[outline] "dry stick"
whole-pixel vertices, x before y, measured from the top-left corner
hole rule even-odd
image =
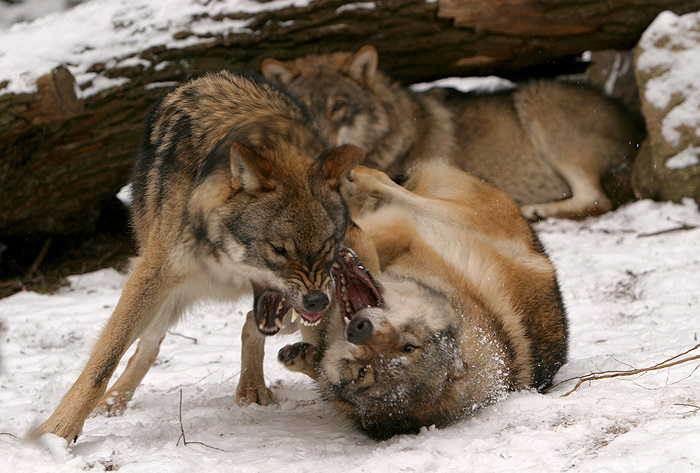
[[[549,388],[550,390],[564,383],[578,379],[578,381],[575,387],[560,397],[565,397],[576,391],[584,382],[626,376],[630,376],[638,374],[667,368],[687,362],[700,359],[700,355],[697,355],[679,360],[677,359],[691,352],[700,348],[700,343],[692,348],[684,352],[674,356],[662,362],[647,368],[629,370],[625,371],[608,371],[592,373],[584,376],[573,377],[562,381]]]
[[[52,241],[52,237],[48,237],[45,241],[41,248],[37,257],[34,262],[31,266],[28,272],[29,275],[32,276],[37,272],[47,253]]]
[[[641,238],[655,236],[667,233],[690,230],[697,228],[698,227],[694,225],[690,225],[684,224],[682,226],[664,230],[648,233],[639,234],[638,237]]]
[[[186,441],[185,433],[182,421],[182,390],[180,390],[179,395],[179,421],[181,433],[176,443],[177,447],[181,438],[183,441],[183,445],[196,444],[212,449],[223,452],[231,452],[219,448],[208,445],[202,442],[196,441]]]
[[[197,344],[197,339],[193,337],[187,336],[186,335],[175,332],[168,330],[167,333],[174,336],[178,336],[193,341],[194,344]]]

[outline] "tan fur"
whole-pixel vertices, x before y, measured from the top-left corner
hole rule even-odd
[[[280,353],[280,359],[294,370],[313,373],[326,395],[373,437],[382,438],[401,432],[415,432],[421,425],[444,425],[502,396],[508,389],[545,388],[566,357],[566,320],[553,266],[515,204],[503,192],[442,161],[425,162],[412,171],[404,189],[391,181],[385,173],[362,167],[354,169],[342,191],[354,202],[352,219],[362,230],[347,234],[346,244],[354,248],[362,260],[379,259],[374,274],[385,298],[385,307],[361,309],[353,318],[366,317],[375,329],[367,341],[356,345],[348,340],[342,316],[329,317],[323,326],[320,343],[315,349],[307,345],[286,347]],[[404,356],[399,350],[407,344],[419,348]],[[445,345],[434,347],[426,341],[436,338]]]
[[[266,294],[275,293],[292,308],[322,317],[333,289],[329,270],[344,236],[347,223],[347,211],[338,191],[341,178],[362,159],[362,151],[352,146],[330,147],[320,136],[309,116],[290,96],[263,79],[223,70],[186,83],[161,100],[146,122],[144,141],[134,165],[132,221],[140,252],[116,308],[102,332],[81,375],[61,401],[54,413],[32,435],[51,433],[71,441],[77,437],[87,416],[93,411],[109,415],[121,413],[156,358],[165,333],[194,301],[206,298],[230,300],[249,292],[252,284],[256,302]],[[273,397],[263,377],[264,337],[257,328],[278,331],[272,320],[257,320],[255,309],[247,316],[242,335],[242,368],[235,398],[239,404],[269,404]],[[125,351],[138,339],[138,347],[120,378],[108,391],[107,384]],[[326,297],[326,302],[309,302],[307,295]]]
[[[305,57],[286,62],[269,59],[263,60],[262,71],[265,76],[288,88],[315,113],[331,139],[338,143],[352,143],[362,148],[367,154],[365,163],[393,176],[405,173],[416,161],[436,157],[446,158],[462,169],[489,181],[510,195],[528,219],[548,217],[580,218],[605,212],[631,196],[629,189],[629,168],[643,135],[630,114],[612,101],[588,88],[551,81],[531,81],[512,91],[483,94],[465,94],[454,91],[435,89],[419,94],[412,94],[377,70],[377,52],[370,44],[357,51]],[[607,195],[600,181],[605,175],[614,181],[609,189],[613,198]]]

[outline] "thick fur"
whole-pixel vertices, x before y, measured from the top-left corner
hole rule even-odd
[[[535,81],[527,83],[515,90],[485,94],[466,94],[455,91],[434,90],[414,95],[377,70],[377,53],[373,46],[365,46],[356,52],[311,56],[287,62],[267,59],[262,63],[263,74],[287,88],[316,113],[331,139],[338,144],[352,142],[367,153],[366,165],[388,172],[393,177],[403,174],[415,161],[438,156],[450,159],[458,167],[491,182],[511,196],[527,218],[552,217],[580,218],[609,211],[613,204],[631,197],[629,181],[630,164],[644,135],[630,113],[614,102],[589,88],[552,81]],[[608,197],[601,184],[602,179],[610,182]]]
[[[379,306],[359,310],[347,324],[339,310],[323,323],[319,345],[297,344],[282,348],[278,358],[293,370],[305,372],[318,380],[323,393],[372,438],[383,439],[398,433],[415,433],[423,426],[443,426],[503,397],[510,390],[531,388],[542,389],[550,385],[557,370],[565,362],[567,349],[567,322],[555,272],[538,239],[511,199],[498,189],[442,161],[420,164],[403,188],[391,181],[385,173],[362,167],[354,169],[344,189],[353,201],[353,219],[361,230],[348,231],[347,245],[353,247],[375,278],[384,300]],[[357,320],[368,320],[373,330],[367,340],[351,342],[350,330]]]
[[[362,152],[352,145],[328,149],[306,112],[288,94],[262,78],[224,71],[191,81],[169,94],[154,108],[146,123],[143,141],[134,165],[132,221],[140,253],[116,308],[102,332],[82,374],[47,421],[34,434],[53,433],[69,441],[75,439],[91,411],[113,414],[121,412],[155,359],[167,328],[176,322],[188,306],[202,298],[233,299],[253,288],[256,301],[264,291],[275,291],[292,307],[302,312],[308,293],[332,298],[332,286],[329,270],[346,232],[348,211],[337,189],[342,177],[362,159]],[[242,370],[236,398],[241,403],[270,403],[271,394],[264,381],[262,367],[264,336],[259,333],[254,312],[249,313],[243,332]],[[107,384],[125,351],[139,338],[139,345],[123,374],[107,392]]]

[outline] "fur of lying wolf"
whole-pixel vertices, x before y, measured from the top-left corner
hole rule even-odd
[[[329,148],[302,107],[287,93],[260,77],[225,71],[196,79],[177,88],[156,105],[146,122],[143,142],[134,164],[132,222],[138,245],[138,257],[116,308],[102,332],[83,371],[54,412],[33,434],[52,433],[71,441],[77,437],[87,416],[94,410],[112,415],[123,409],[155,359],[166,330],[178,320],[188,306],[201,298],[234,299],[253,288],[257,308],[249,314],[243,330],[242,370],[236,396],[239,403],[269,403],[272,397],[263,377],[264,336],[257,329],[272,333],[279,329],[274,322],[290,308],[295,308],[308,325],[317,323],[326,310],[334,290],[329,271],[346,231],[348,210],[338,191],[340,179],[364,157],[361,151],[351,145]],[[107,392],[107,384],[124,353],[138,338],[138,347],[120,378]]]
[[[393,177],[403,174],[417,160],[450,157],[455,165],[494,184],[511,196],[528,218],[549,217],[580,218],[609,211],[613,204],[600,183],[603,178],[611,183],[606,188],[616,203],[631,197],[629,178],[631,162],[643,137],[641,128],[628,111],[604,96],[584,87],[552,81],[534,81],[523,84],[518,89],[493,93],[462,93],[448,89],[436,89],[420,94],[410,93],[377,69],[377,51],[369,44],[354,53],[345,52],[301,58],[285,62],[267,58],[262,64],[262,74],[287,88],[312,110],[336,144],[351,143],[363,149],[367,156],[365,164],[387,172]]]
[[[322,324],[318,346],[300,343],[282,348],[278,358],[291,369],[304,372],[317,379],[323,394],[372,438],[383,439],[399,433],[417,433],[422,426],[443,426],[503,397],[510,390],[548,387],[560,366],[565,362],[567,350],[567,322],[554,268],[537,238],[511,199],[494,187],[443,162],[431,162],[414,171],[403,189],[389,179],[385,173],[361,167],[352,172],[344,189],[353,197],[352,218],[361,230],[348,231],[347,245],[355,249],[370,272],[348,250],[343,252],[333,269],[339,306]]]

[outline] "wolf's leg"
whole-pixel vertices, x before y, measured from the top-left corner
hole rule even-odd
[[[139,340],[136,351],[130,359],[125,370],[114,385],[107,391],[93,412],[93,415],[98,414],[102,414],[108,416],[120,415],[126,407],[126,405],[132,398],[136,389],[139,385],[157,357],[161,343],[164,337],[159,330],[157,335],[150,334],[142,336]]]
[[[397,184],[390,179],[384,172],[362,166],[356,166],[348,175],[346,179],[343,183],[342,193],[348,200],[361,199],[366,196],[371,196],[381,203],[389,201],[415,204],[416,200],[421,198],[415,194]]]
[[[242,342],[241,371],[238,386],[236,392],[236,402],[240,405],[244,406],[253,403],[264,405],[272,404],[272,392],[265,384],[263,372],[263,367],[265,335],[261,334],[257,326],[254,311],[250,311],[247,315],[245,324],[242,331]]]
[[[164,258],[144,258],[137,266],[126,284],[116,308],[102,332],[83,371],[52,414],[31,436],[37,437],[48,432],[64,438],[69,442],[76,439],[86,419],[104,393],[110,378],[124,353],[148,325],[159,310],[170,288],[166,283],[168,279],[161,264]]]
[[[317,351],[316,347],[308,343],[302,342],[288,345],[280,349],[278,353],[278,360],[289,370],[303,373],[316,380],[316,373],[314,369],[314,359]]]
[[[514,104],[522,127],[532,144],[549,166],[565,180],[571,190],[572,197],[562,200],[521,206],[522,215],[530,219],[547,217],[582,218],[607,212],[613,207],[600,182],[603,171],[612,162],[623,162],[623,156],[614,156],[624,152],[613,139],[607,137],[608,130],[603,130],[590,121],[596,113],[596,101],[582,99],[575,92],[555,83],[532,82],[514,95]],[[600,113],[605,113],[605,107],[599,105]],[[582,114],[576,114],[573,110],[577,110]]]
[[[575,162],[557,161],[555,166],[560,175],[567,181],[572,191],[572,197],[563,200],[522,206],[521,211],[526,218],[533,220],[550,217],[578,219],[601,214],[607,212],[612,208],[612,204],[602,188],[600,182],[600,175],[594,165],[588,167]]]

